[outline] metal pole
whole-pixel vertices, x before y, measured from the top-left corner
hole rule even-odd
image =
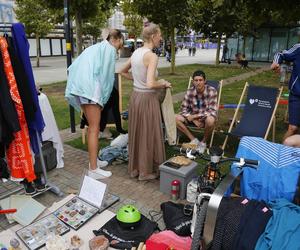
[[[64,0],[64,17],[65,31],[66,47],[67,63],[67,67],[69,67],[71,65],[72,61],[72,51],[71,40],[70,23],[69,6],[70,0]],[[76,132],[75,125],[75,115],[74,108],[71,106],[69,106],[70,116],[70,118],[71,132],[74,133]]]

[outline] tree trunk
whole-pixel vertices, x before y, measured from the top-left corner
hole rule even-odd
[[[245,53],[246,45],[246,36],[243,36],[243,46],[242,50],[244,55],[247,53]]]
[[[215,64],[218,65],[219,65],[220,61],[219,62],[220,53],[221,43],[221,39],[222,33],[220,33],[218,34],[217,43],[217,48],[216,57]]]
[[[77,56],[79,56],[81,54],[82,50],[82,16],[80,11],[77,11],[75,15],[76,31],[76,44]]]
[[[175,45],[176,47],[175,40],[175,28],[172,28],[171,33],[171,74],[175,74]]]
[[[36,67],[39,67],[40,65],[40,49],[39,36],[40,35],[36,34]]]

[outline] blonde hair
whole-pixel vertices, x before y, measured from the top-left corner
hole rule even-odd
[[[112,38],[116,39],[120,39],[124,40],[124,37],[120,30],[116,29],[111,29],[111,31],[110,29],[107,37],[106,40],[110,40]]]
[[[160,33],[160,29],[158,25],[151,23],[143,29],[142,36],[144,41],[149,42],[151,40],[151,36],[158,33],[159,31]]]

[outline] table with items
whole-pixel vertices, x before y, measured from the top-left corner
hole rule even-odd
[[[95,212],[91,206],[78,200],[77,196],[70,194],[62,200],[54,204],[49,208],[45,210],[38,220],[31,224],[25,227],[17,225],[0,233],[0,243],[4,247],[9,247],[11,239],[18,239],[20,243],[19,249],[31,249],[50,249],[45,247],[41,248],[47,244],[47,247],[52,244],[52,249],[60,249],[60,243],[64,248],[61,249],[89,249],[89,241],[95,237],[93,230],[98,229],[104,225],[108,221],[116,215],[108,210],[106,210],[100,213]],[[83,217],[86,221],[83,227],[71,223],[72,219],[70,219],[69,225],[66,221],[67,218],[74,218],[81,221]],[[58,218],[62,214],[63,209],[65,214],[69,215],[63,218]],[[75,211],[84,204],[84,205],[79,212]],[[63,236],[57,238],[56,233]],[[74,213],[79,214],[81,217],[75,215]],[[56,245],[52,242],[54,239]],[[91,215],[93,218],[89,220]],[[88,212],[88,216],[84,216],[87,214]]]

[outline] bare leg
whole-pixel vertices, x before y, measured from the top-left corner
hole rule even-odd
[[[98,144],[98,138],[100,126],[101,112],[101,108],[99,105],[91,104],[84,104],[86,105],[81,105],[81,106],[86,117],[89,125],[88,130],[88,151],[89,155],[90,167],[93,170],[97,168],[97,164]]]
[[[211,135],[215,125],[215,118],[211,116],[209,116],[205,119],[205,123],[204,136],[202,142],[206,143]]]
[[[283,141],[285,141],[285,139],[297,133],[298,129],[298,127],[294,125],[289,124],[288,129],[283,138]]]
[[[179,130],[183,133],[191,140],[195,139],[195,137],[186,126],[184,123],[185,119],[182,115],[176,115],[176,125]]]
[[[283,143],[284,145],[294,147],[300,147],[300,135],[296,134],[298,135],[293,135],[285,139]]]

